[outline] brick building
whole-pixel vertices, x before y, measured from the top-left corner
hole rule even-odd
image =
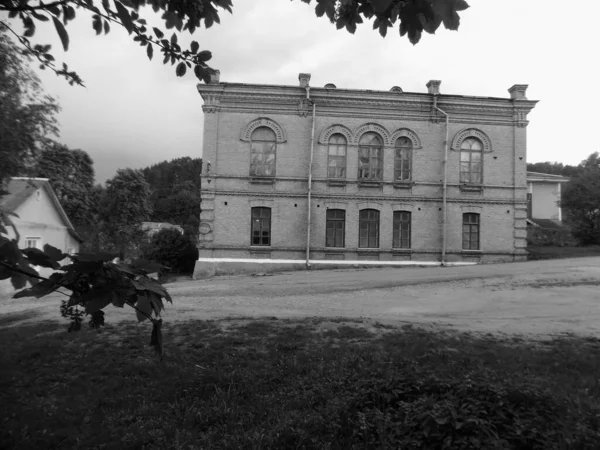
[[[515,85],[509,89],[510,99],[440,94],[440,81],[428,81],[426,93],[409,93],[396,86],[389,91],[337,89],[332,83],[322,87],[310,87],[310,74],[299,74],[299,85],[289,86],[220,83],[218,72],[208,85],[197,85],[204,102],[204,126],[202,192],[199,258],[195,273],[199,277],[251,269],[256,262],[280,269],[282,264],[300,265],[360,261],[369,264],[396,264],[428,261],[434,263],[512,261],[525,259],[527,206],[526,147],[527,115],[537,102],[526,99],[526,85]]]

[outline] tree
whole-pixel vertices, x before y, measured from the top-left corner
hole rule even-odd
[[[155,164],[142,170],[146,179],[152,188],[151,201],[153,210],[152,221],[173,223],[182,226],[186,232],[193,240],[197,239],[200,211],[200,176],[202,164],[202,160],[198,158],[183,157]]]
[[[0,181],[0,187],[8,177],[20,175],[31,167],[42,149],[51,143],[50,135],[58,135],[56,115],[60,109],[55,100],[43,92],[40,81],[28,66],[28,55],[19,48],[8,38],[5,27],[0,23]]]
[[[171,228],[166,228],[159,231],[151,237],[142,247],[142,257],[149,260],[155,261],[168,268],[171,273],[193,273],[194,265],[198,258],[198,250],[195,244],[187,234],[181,234],[179,230]]]
[[[182,76],[191,68],[197,78],[208,83],[213,70],[207,63],[213,55],[207,50],[199,50],[200,46],[196,41],[192,42],[189,49],[182,49],[178,43],[178,36],[175,32],[167,39],[164,31],[156,27],[149,31],[146,20],[139,16],[140,7],[151,6],[155,12],[161,11],[166,30],[174,29],[179,32],[187,30],[192,34],[203,23],[206,28],[220,22],[219,9],[232,12],[232,0],[101,0],[61,0],[44,3],[40,0],[0,0],[0,11],[8,12],[9,19],[19,18],[25,31],[21,36],[9,27],[19,41],[39,62],[41,68],[48,68],[67,79],[70,84],[83,84],[81,78],[64,63],[58,67],[48,45],[34,44],[30,42],[36,31],[36,23],[52,21],[60,38],[64,51],[68,50],[70,38],[65,26],[76,17],[76,9],[82,10],[91,15],[92,27],[98,35],[109,33],[111,24],[124,27],[137,43],[145,47],[148,58],[152,60],[155,47],[162,53],[164,64],[176,65],[176,76]],[[400,36],[407,35],[411,43],[416,44],[424,31],[433,34],[443,22],[446,29],[457,30],[461,21],[458,12],[469,8],[464,0],[317,0],[315,11],[318,17],[324,16],[339,29],[344,28],[352,34],[364,19],[374,19],[372,27],[385,37],[388,29],[398,23]],[[309,5],[312,0],[301,0]]]
[[[106,182],[106,190],[101,201],[100,212],[102,219],[102,231],[112,248],[116,250],[122,261],[137,245],[141,244],[144,234],[141,229],[142,222],[148,220],[152,212],[149,200],[150,194],[150,188],[141,171],[130,169],[119,169],[116,176]]]
[[[91,214],[93,206],[92,199],[92,192],[94,184],[94,171],[92,158],[84,151],[77,149],[71,150],[65,145],[54,143],[51,147],[44,150],[41,154],[33,170],[33,176],[48,178],[52,187],[68,217],[76,228],[83,227],[90,224],[92,220]]]
[[[566,215],[576,237],[580,240],[582,244],[600,244],[600,163],[599,152],[594,152],[587,159],[581,162],[579,166],[580,172],[577,176],[571,179],[562,193],[561,207],[565,210]]]
[[[563,163],[555,162],[548,162],[530,163],[527,164],[527,170],[534,172],[550,174],[559,175],[567,177],[574,177],[580,172],[581,168],[580,166],[564,165]]]

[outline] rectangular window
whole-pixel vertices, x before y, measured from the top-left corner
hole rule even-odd
[[[410,180],[411,176],[411,148],[395,148],[395,172],[394,179],[397,181],[406,181]]]
[[[341,179],[346,178],[346,156],[347,142],[344,136],[335,133],[330,139],[328,145],[328,178]]]
[[[379,211],[371,209],[367,209],[359,211],[359,248],[379,248]]]
[[[405,211],[395,211],[393,214],[393,248],[410,249],[411,247],[411,212]]]
[[[377,147],[364,146],[359,148],[359,161],[358,176],[359,180],[370,180],[377,181],[382,179],[382,163],[381,148]]]
[[[463,213],[462,238],[463,243],[462,246],[463,250],[480,250],[480,218],[479,214],[475,213]]]
[[[25,248],[34,248],[41,249],[41,238],[39,237],[26,237],[25,240]]]
[[[335,209],[329,209],[326,213],[326,247],[344,247],[345,235],[345,210]]]
[[[250,144],[252,145],[251,153],[250,176],[266,177],[275,177],[276,146],[276,142],[254,141]]]
[[[478,184],[482,183],[482,169],[481,152],[476,152],[462,151],[460,155],[460,183],[469,183]]]
[[[271,209],[266,207],[253,207],[252,210],[251,239],[251,245],[260,246],[271,246]]]

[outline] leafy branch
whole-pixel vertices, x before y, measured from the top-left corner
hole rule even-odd
[[[8,239],[4,221],[0,219],[0,280],[10,278],[14,288],[19,291],[12,298],[32,297],[40,298],[57,291],[70,299],[61,305],[61,314],[71,319],[70,331],[79,330],[83,314],[91,315],[90,326],[95,327],[104,325],[104,308],[111,304],[117,307],[122,307],[126,304],[136,311],[137,321],[149,320],[153,324],[150,344],[162,358],[164,352],[162,334],[162,320],[160,316],[164,307],[163,298],[172,304],[172,299],[164,287],[148,275],[163,270],[163,266],[152,262],[139,260],[128,263],[114,263],[115,254],[101,253],[68,255],[56,248],[46,244],[43,250],[33,248],[19,249],[17,239]],[[41,276],[33,266],[49,268],[55,271],[48,277]],[[58,290],[62,287],[71,291],[70,295]],[[81,306],[86,313],[78,311]],[[68,260],[67,264],[60,263]],[[31,286],[26,288],[27,282]]]

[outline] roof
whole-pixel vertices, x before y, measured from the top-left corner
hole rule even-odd
[[[544,219],[532,218],[527,220],[530,222],[535,226],[537,226],[546,229],[553,229],[560,230],[565,228],[563,224],[560,222],[556,220],[548,219]]]
[[[550,174],[535,172],[527,171],[527,181],[532,182],[543,182],[564,183],[569,182],[570,178],[559,175]]]
[[[181,232],[183,232],[183,228],[179,225],[177,225],[165,222],[142,222],[141,227],[143,230],[147,230],[149,231],[153,230],[166,229],[176,229],[180,231]]]
[[[73,226],[61,205],[47,178],[12,177],[6,187],[7,194],[0,198],[0,204],[9,211],[14,212],[32,195],[40,189],[45,189],[61,218],[67,227],[69,233],[80,242],[84,241],[75,230]]]

